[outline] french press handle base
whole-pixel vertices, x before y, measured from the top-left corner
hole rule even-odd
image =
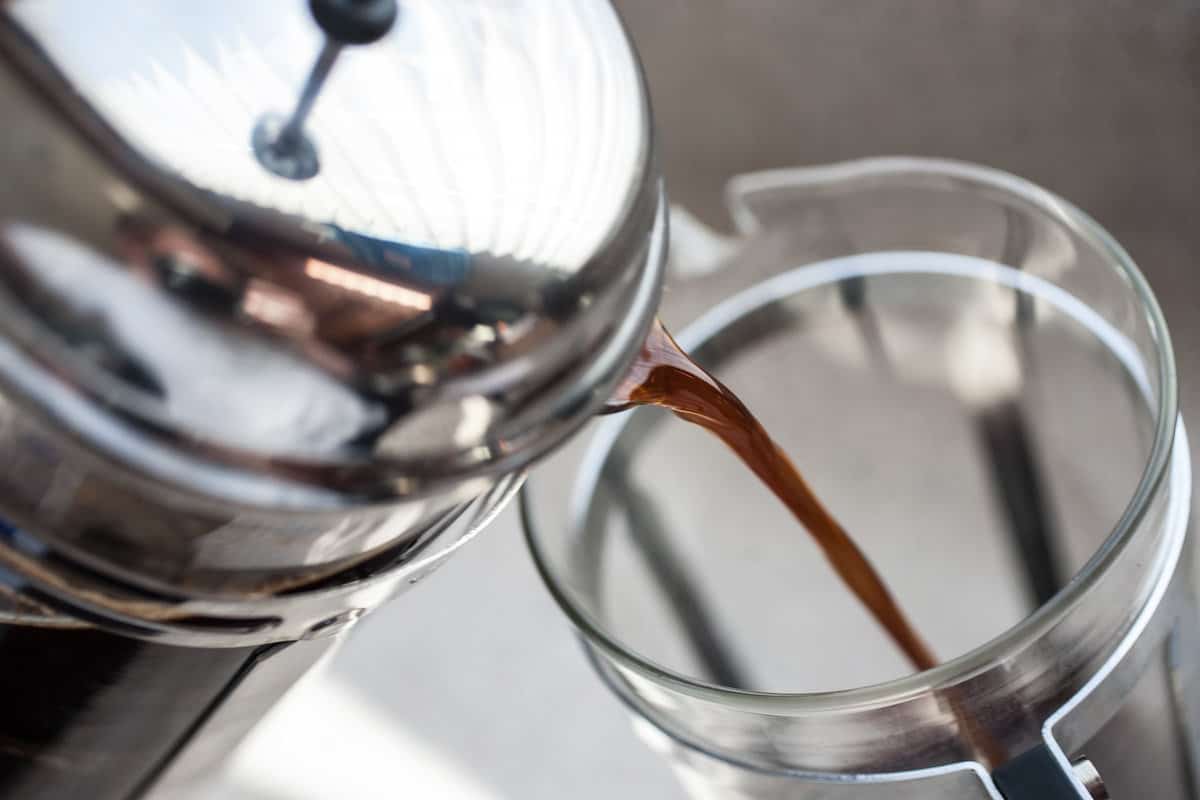
[[[1072,765],[1072,775],[1067,774],[1050,749],[1043,743],[1028,750],[994,770],[992,776],[996,787],[1006,800],[1111,800],[1109,795],[1096,769],[1088,759],[1080,759]]]

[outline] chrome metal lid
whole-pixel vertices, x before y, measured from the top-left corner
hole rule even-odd
[[[636,59],[615,12],[604,0],[401,0],[395,23],[380,41],[342,50],[303,127],[320,163],[312,177],[291,180],[268,169],[252,144],[256,126],[290,113],[326,38],[303,0],[163,0],[16,0],[0,6],[0,102],[7,123],[0,154],[0,377],[3,389],[120,464],[208,496],[276,508],[310,508],[445,492],[468,481],[519,468],[566,437],[597,409],[636,351],[657,304],[662,238],[661,194],[653,163],[647,100]]]

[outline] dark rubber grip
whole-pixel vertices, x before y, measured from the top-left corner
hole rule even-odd
[[[1080,795],[1070,777],[1064,773],[1059,763],[1045,744],[1040,744],[995,769],[992,774],[995,784],[1006,800],[1079,800]]]

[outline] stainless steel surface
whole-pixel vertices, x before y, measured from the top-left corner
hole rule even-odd
[[[4,400],[0,438],[12,466],[0,481],[0,503],[7,520],[75,561],[146,590],[188,593],[215,603],[277,594],[418,541],[459,508],[564,439],[593,413],[634,353],[658,303],[663,217],[646,101],[637,63],[617,17],[605,2],[409,2],[384,40],[343,52],[304,128],[321,154],[320,173],[305,182],[278,178],[257,162],[249,141],[257,120],[295,98],[322,38],[304,2],[144,3],[8,2],[0,18],[0,101],[8,122],[0,153],[0,379]]]
[[[351,44],[369,44],[377,42],[387,34],[395,23],[398,13],[397,0],[312,0],[309,6],[325,37],[317,58],[304,83],[294,109],[286,120],[269,114],[255,125],[252,140],[255,155],[260,164],[276,175],[293,180],[307,180],[316,176],[320,168],[318,149],[303,128],[344,46]]]
[[[55,798],[89,789],[106,800],[176,793],[212,767],[299,676],[369,612],[422,579],[494,517],[521,484],[524,467],[566,438],[598,409],[638,348],[658,304],[666,215],[652,151],[648,106],[636,58],[615,13],[605,0],[566,3],[410,0],[398,18],[392,0],[162,2],[0,1],[0,317],[0,518],[0,654],[13,713],[0,724],[0,794]],[[89,654],[106,648],[156,656],[102,669]],[[149,745],[118,753],[106,750],[123,723]]]
[[[486,527],[508,503],[523,482],[523,473],[502,478],[474,502],[449,512],[420,531],[420,535],[392,549],[386,549],[326,578],[240,596],[164,594],[139,588],[136,580],[124,581],[57,557],[35,538],[23,532],[0,529],[0,565],[11,576],[9,590],[0,596],[0,612],[4,621],[41,627],[100,626],[128,636],[184,646],[230,647],[336,636],[352,628],[364,615],[423,580]]]
[[[304,125],[321,90],[342,50],[343,43],[328,39],[322,46],[310,73],[305,82],[295,108],[289,117],[285,118],[270,114],[260,119],[254,128],[251,141],[256,158],[262,166],[280,177],[295,180],[309,180],[319,173],[320,165],[317,147],[304,131]]]

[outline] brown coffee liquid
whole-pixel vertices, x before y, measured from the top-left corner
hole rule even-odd
[[[838,574],[896,643],[918,671],[936,666],[937,658],[913,628],[874,567],[831,513],[824,507],[792,462],[735,394],[693,361],[676,343],[657,319],[632,369],[616,391],[610,407],[615,410],[641,405],[653,405],[669,409],[682,419],[705,428],[720,438],[791,511],[820,547]]]

